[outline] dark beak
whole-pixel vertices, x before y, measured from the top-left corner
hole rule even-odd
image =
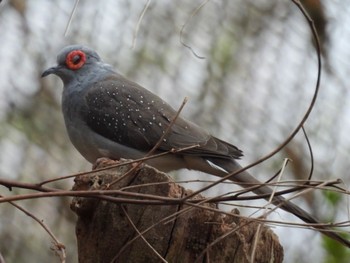
[[[41,77],[45,77],[51,74],[55,74],[58,70],[59,72],[60,67],[58,66],[54,67],[52,67],[46,70],[42,73]]]

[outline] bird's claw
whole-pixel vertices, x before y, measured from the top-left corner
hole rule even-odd
[[[116,160],[114,160],[104,157],[100,157],[102,158],[98,158],[95,162],[92,167],[92,170],[99,169],[97,168],[102,168],[108,166],[109,166],[116,163]]]

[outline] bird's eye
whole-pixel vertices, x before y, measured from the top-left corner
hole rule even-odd
[[[79,63],[81,60],[81,56],[79,55],[77,55],[72,58],[72,63],[75,65],[79,64]]]
[[[84,52],[80,50],[74,50],[69,53],[66,58],[66,65],[69,69],[73,70],[77,70],[79,69],[85,64],[86,60],[86,56]]]

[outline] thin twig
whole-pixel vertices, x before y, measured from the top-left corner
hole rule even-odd
[[[53,188],[41,187],[36,184],[20,183],[15,181],[0,179],[0,185],[4,185],[11,188],[12,187],[41,191],[41,193],[35,193],[18,195],[0,198],[0,203],[15,201],[48,197],[69,196],[73,197],[75,196],[99,198],[119,203],[143,204],[156,205],[170,205],[183,204],[188,198],[173,198],[129,192],[120,190],[94,190],[70,191]],[[269,195],[235,196],[237,195],[229,196],[225,196],[227,193],[218,197],[213,197],[209,199],[192,199],[187,201],[193,203],[204,201],[216,203],[217,202],[233,201],[252,200],[260,199],[269,197]],[[275,196],[283,195],[287,193],[291,193],[303,189],[323,189],[319,186],[333,186],[339,183],[339,180],[332,180],[334,181],[309,183],[308,185],[298,185],[293,188],[279,191],[275,193]],[[128,197],[140,198],[140,200],[127,198],[120,198],[104,195],[118,195]],[[344,189],[332,190],[343,194],[350,195],[350,192]]]
[[[258,243],[259,242],[262,228],[262,224],[259,223],[255,234],[254,237],[254,241],[253,243],[251,255],[250,262],[253,263],[255,262],[256,250]],[[267,206],[271,204],[272,204],[275,194],[277,190],[278,185],[276,184],[272,189],[268,202],[263,208],[265,209],[265,211],[262,217],[266,219],[269,211]],[[286,158],[278,175],[277,180],[278,184],[281,180],[282,176],[283,175],[289,159],[287,158]]]
[[[132,49],[134,49],[136,45],[136,41],[138,33],[140,26],[140,25],[147,10],[151,2],[151,0],[147,0],[147,2],[144,7],[137,22],[134,32],[133,36],[132,45]]]
[[[47,232],[52,239],[54,244],[54,249],[57,255],[59,256],[61,263],[65,263],[66,261],[66,257],[65,248],[64,244],[60,242],[46,224],[41,220],[40,220],[35,216],[24,208],[20,206],[13,202],[9,201],[10,204],[15,207],[34,220]],[[1,198],[4,196],[0,195],[0,199]]]
[[[306,182],[307,185],[308,183],[308,182],[312,180],[312,177],[314,169],[314,158],[311,144],[308,137],[307,133],[304,127],[305,126],[302,126],[302,130],[309,150],[310,158],[311,165],[309,174],[308,178]]]
[[[187,25],[192,18],[199,12],[201,8],[205,6],[210,0],[205,0],[204,2],[197,7],[196,8],[191,14],[188,18],[184,24],[181,28],[180,33],[180,43],[187,48],[192,52],[194,56],[200,59],[205,59],[205,57],[197,55],[196,53],[191,46],[188,45],[184,42],[183,37],[184,30]]]
[[[125,209],[123,205],[120,206],[123,212],[127,219],[127,220],[133,229],[137,232],[138,236],[139,237],[144,241],[147,246],[151,249],[162,262],[167,263],[169,262],[163,258],[146,239],[144,236],[138,229],[131,219],[129,215]],[[112,262],[115,262],[115,259],[112,259]]]
[[[76,0],[73,8],[68,22],[64,33],[64,37],[66,37],[70,26],[74,15],[77,9],[79,2],[79,0]]]

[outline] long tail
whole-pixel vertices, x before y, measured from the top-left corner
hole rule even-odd
[[[320,224],[320,221],[290,201],[287,200],[281,196],[274,196],[272,202],[273,204],[294,215],[302,220],[307,223],[314,224]],[[265,185],[265,186],[259,181],[246,171],[233,176],[230,180],[244,187],[251,187],[252,185],[263,185],[257,188],[251,190],[256,194],[267,196],[266,199],[268,200],[273,192],[271,188]],[[238,170],[242,168],[236,161],[231,161],[223,159],[211,158],[206,158],[206,160],[213,164],[210,168],[203,169],[204,167],[202,166],[202,171],[211,173],[221,177],[227,175],[221,168],[223,169],[228,172],[233,172]],[[323,234],[337,241],[350,249],[350,241],[342,237],[336,233],[330,228],[325,226],[319,225],[313,225],[312,227],[317,230]],[[219,169],[213,166],[218,166],[220,167]]]

